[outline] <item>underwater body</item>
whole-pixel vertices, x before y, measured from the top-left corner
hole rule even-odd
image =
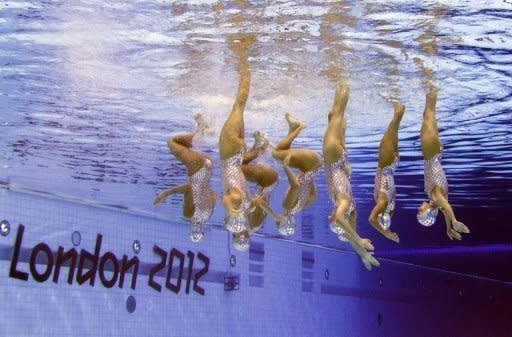
[[[258,308],[259,329],[256,321],[228,330],[229,322],[221,324],[218,335],[238,335],[250,331],[259,336],[278,327],[283,335],[372,335],[372,328],[389,329],[385,335],[396,333],[386,313],[403,312],[405,304],[418,327],[401,331],[410,336],[445,327],[417,317],[423,309],[412,304],[432,295],[436,306],[444,301],[434,296],[439,281],[454,307],[464,304],[465,289],[497,289],[489,305],[510,310],[502,286],[510,293],[512,248],[511,212],[512,193],[512,58],[512,4],[502,1],[465,2],[461,1],[380,1],[310,2],[122,1],[84,1],[8,1],[0,4],[0,182],[0,217],[10,222],[10,233],[1,238],[0,290],[7,302],[20,303],[9,314],[4,306],[0,335],[15,335],[20,313],[32,318],[32,308],[46,308],[56,301],[60,306],[39,314],[21,335],[45,326],[52,315],[64,318],[71,313],[62,333],[84,328],[82,335],[102,333],[123,335],[115,320],[137,315],[144,325],[131,320],[133,334],[158,325],[153,335],[164,335],[168,329],[163,319],[172,310],[171,293],[148,287],[152,265],[160,261],[154,245],[166,251],[194,252],[194,275],[202,269],[199,251],[210,259],[210,270],[198,284],[206,294],[177,292],[182,335],[205,335],[208,318],[239,312],[250,315],[249,302]],[[350,96],[346,111],[348,152],[352,169],[352,188],[358,211],[358,233],[371,239],[382,266],[367,273],[347,243],[340,242],[328,227],[331,210],[323,168],[317,178],[318,199],[297,216],[297,232],[291,237],[280,236],[271,217],[254,236],[248,253],[233,251],[228,233],[222,228],[225,213],[219,198],[202,242],[194,244],[188,240],[186,220],[182,216],[182,196],[171,196],[165,205],[152,206],[153,198],[164,189],[182,184],[186,177],[186,168],[168,152],[167,137],[194,129],[194,114],[201,113],[214,127],[197,142],[197,148],[215,160],[211,186],[220,192],[219,133],[235,98],[239,77],[235,56],[226,41],[236,33],[252,34],[257,38],[249,52],[251,87],[245,113],[245,138],[249,145],[254,131],[262,131],[274,146],[288,130],[283,115],[289,111],[308,125],[293,144],[320,152],[336,83],[350,84]],[[29,270],[31,249],[43,241],[55,252],[58,247],[94,250],[102,234],[102,254],[110,249],[117,258],[138,256],[141,262],[136,290],[129,287],[129,275],[123,288],[106,291],[98,278],[95,286],[66,283],[66,274],[54,285],[51,278],[39,285]],[[438,90],[437,121],[443,146],[443,165],[450,187],[450,201],[458,217],[472,230],[462,241],[449,241],[441,215],[432,227],[423,227],[416,221],[417,208],[427,198],[423,190],[423,161],[419,137],[425,94],[432,86]],[[374,205],[373,190],[379,143],[398,101],[406,106],[399,133],[400,164],[395,173],[397,196],[391,229],[400,235],[399,245],[384,238],[370,226],[367,219]],[[96,318],[93,307],[100,302],[102,310],[114,310],[113,321],[89,325],[77,322],[78,311]],[[267,155],[265,161],[279,170],[280,181],[271,197],[271,207],[279,212],[287,184],[285,172]],[[10,276],[20,223],[24,225],[18,268],[31,276],[26,282]],[[339,313],[371,307],[370,324],[347,314],[343,322],[337,321]],[[223,292],[226,274],[240,282],[238,291]],[[281,321],[272,314],[272,302],[286,302]],[[314,324],[316,315],[326,318],[325,328]],[[165,284],[165,272],[157,272],[160,284]],[[217,304],[205,309],[204,301]],[[26,302],[37,295],[43,299]]]

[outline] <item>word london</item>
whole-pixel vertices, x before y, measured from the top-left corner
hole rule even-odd
[[[89,281],[90,286],[95,286],[97,275],[103,287],[112,288],[117,284],[119,288],[123,289],[126,278],[131,276],[130,289],[136,288],[140,262],[137,256],[130,258],[125,254],[120,261],[113,252],[106,252],[100,256],[102,240],[102,234],[97,234],[94,254],[82,248],[79,254],[75,248],[64,251],[64,247],[59,246],[56,255],[47,244],[41,242],[31,249],[29,263],[30,276],[37,282],[46,282],[53,273],[52,281],[58,284],[61,267],[68,267],[67,284],[73,284],[76,270],[76,281],[80,286]],[[201,295],[205,295],[205,290],[199,286],[200,279],[206,275],[208,271],[210,259],[202,253],[197,252],[197,258],[202,264],[202,269],[194,270],[194,262],[196,255],[190,251],[185,254],[174,248],[168,252],[154,244],[153,251],[159,258],[160,262],[150,265],[148,276],[148,286],[161,293],[162,285],[155,280],[154,276],[165,276],[165,288],[177,294],[182,290],[182,280],[185,281],[185,293],[189,294],[190,289]],[[20,224],[18,228],[14,249],[11,261],[9,276],[18,280],[28,281],[29,273],[19,269],[18,262],[19,262],[25,226]],[[188,263],[187,269],[184,268],[186,259]],[[166,265],[168,270],[164,275]]]

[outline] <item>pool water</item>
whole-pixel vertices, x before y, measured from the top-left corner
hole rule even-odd
[[[233,104],[238,82],[236,59],[226,43],[235,33],[255,34],[256,42],[249,51],[249,65],[252,76],[251,90],[245,113],[247,143],[252,144],[251,133],[260,129],[275,145],[288,130],[283,115],[290,111],[308,125],[293,145],[321,151],[322,139],[337,82],[349,83],[351,91],[347,111],[347,145],[352,166],[352,185],[358,208],[358,232],[372,240],[379,256],[512,282],[512,232],[510,226],[512,195],[512,3],[505,1],[377,1],[309,2],[277,1],[264,4],[257,2],[173,1],[60,1],[5,1],[0,4],[0,180],[12,189],[43,193],[85,204],[99,205],[168,221],[179,226],[187,223],[181,216],[181,197],[174,197],[166,206],[150,204],[156,194],[185,180],[186,170],[167,150],[166,141],[169,136],[194,129],[193,115],[199,112],[214,125],[214,132],[200,139],[197,147],[216,159],[212,186],[220,191],[220,176],[217,144],[219,131]],[[419,136],[425,93],[433,87],[438,89],[437,119],[444,148],[443,164],[450,184],[450,200],[458,218],[472,230],[460,243],[448,240],[441,217],[432,228],[425,228],[416,223],[416,209],[425,198],[423,190],[423,166]],[[399,246],[381,237],[366,222],[373,205],[373,185],[379,141],[390,120],[395,102],[402,102],[406,107],[399,134],[400,164],[395,176],[397,187],[397,207],[391,228],[401,236]],[[327,219],[332,207],[328,199],[323,170],[318,178],[318,200],[298,218],[299,230],[289,241],[342,250],[351,250],[328,230]],[[286,186],[285,174],[280,168],[280,183],[272,197],[272,208],[279,210]],[[260,234],[270,240],[279,239],[274,223],[268,219]],[[218,231],[224,214],[219,200],[209,226]]]

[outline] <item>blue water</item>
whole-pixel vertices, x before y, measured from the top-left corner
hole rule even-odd
[[[173,197],[170,206],[151,206],[153,197],[164,189],[184,182],[185,167],[169,154],[165,140],[171,135],[193,129],[193,115],[199,111],[216,126],[214,134],[199,140],[199,148],[216,158],[218,133],[231,107],[237,88],[236,60],[225,41],[235,32],[254,33],[258,40],[248,55],[253,82],[246,110],[246,139],[250,145],[253,131],[262,130],[274,144],[288,131],[282,114],[290,111],[309,125],[294,144],[320,151],[336,82],[350,83],[351,93],[346,115],[348,120],[347,143],[353,170],[352,184],[358,208],[358,231],[373,240],[377,255],[511,281],[512,235],[510,225],[512,194],[512,82],[512,4],[502,1],[485,1],[473,4],[462,1],[391,1],[303,2],[277,2],[269,4],[229,2],[221,6],[213,1],[170,2],[166,1],[61,1],[5,1],[0,4],[0,179],[16,188],[36,190],[85,203],[108,205],[168,220],[170,224],[183,225],[180,197]],[[443,163],[450,185],[450,199],[457,215],[472,231],[461,243],[448,240],[441,217],[433,228],[422,228],[415,219],[416,209],[425,198],[423,191],[423,165],[418,137],[425,92],[432,86],[439,88],[437,115],[440,135],[445,147]],[[399,246],[380,237],[366,222],[373,203],[373,185],[379,141],[392,115],[392,102],[403,102],[407,108],[400,131],[401,162],[396,174],[398,208],[392,225],[402,238]],[[294,240],[339,249],[351,249],[328,232],[327,217],[331,211],[323,171],[318,179],[319,199],[302,214]],[[281,169],[281,183],[272,198],[272,207],[278,210],[287,182]],[[261,234],[273,238],[278,236],[272,222],[268,220]],[[211,225],[220,226],[224,212],[219,201]],[[218,160],[212,184],[219,190]]]

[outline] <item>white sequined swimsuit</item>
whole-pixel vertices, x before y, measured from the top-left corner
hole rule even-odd
[[[188,183],[190,184],[192,192],[194,208],[194,213],[191,220],[194,222],[203,222],[209,219],[213,212],[214,204],[211,200],[211,190],[209,184],[213,167],[213,163],[210,159],[206,159],[203,166],[195,173],[193,175],[188,177]]]
[[[353,199],[349,173],[349,164],[347,154],[343,154],[338,161],[330,164],[325,165],[327,185],[328,185],[328,192],[331,200],[333,204],[337,207],[336,196],[345,196],[350,200],[350,204],[345,214],[345,219],[348,223],[349,216],[355,209],[355,203]]]
[[[432,159],[424,161],[424,184],[425,192],[428,196],[431,201],[432,199],[432,193],[433,189],[437,186],[441,187],[444,191],[447,199],[448,195],[448,185],[446,177],[443,169],[441,163],[442,153],[441,153],[435,155]]]
[[[242,197],[244,209],[247,209],[249,202],[250,197],[247,189],[247,185],[245,177],[242,170],[242,166],[244,154],[244,150],[242,148],[238,153],[231,157],[225,160],[221,160],[221,173],[222,177],[221,181],[223,193],[227,193],[230,188],[237,188],[240,192]]]
[[[378,167],[377,172],[375,177],[374,194],[374,200],[377,202],[380,193],[385,193],[388,203],[385,213],[389,213],[394,210],[395,205],[396,189],[394,178],[394,172],[398,166],[399,158],[395,156],[393,163],[383,168]]]
[[[307,203],[311,192],[314,187],[315,181],[314,181],[319,172],[319,168],[305,173],[301,172],[297,175],[297,179],[299,186],[299,190],[298,195],[297,202],[293,208],[285,212],[287,216],[288,215],[294,215],[298,213],[303,210]]]

